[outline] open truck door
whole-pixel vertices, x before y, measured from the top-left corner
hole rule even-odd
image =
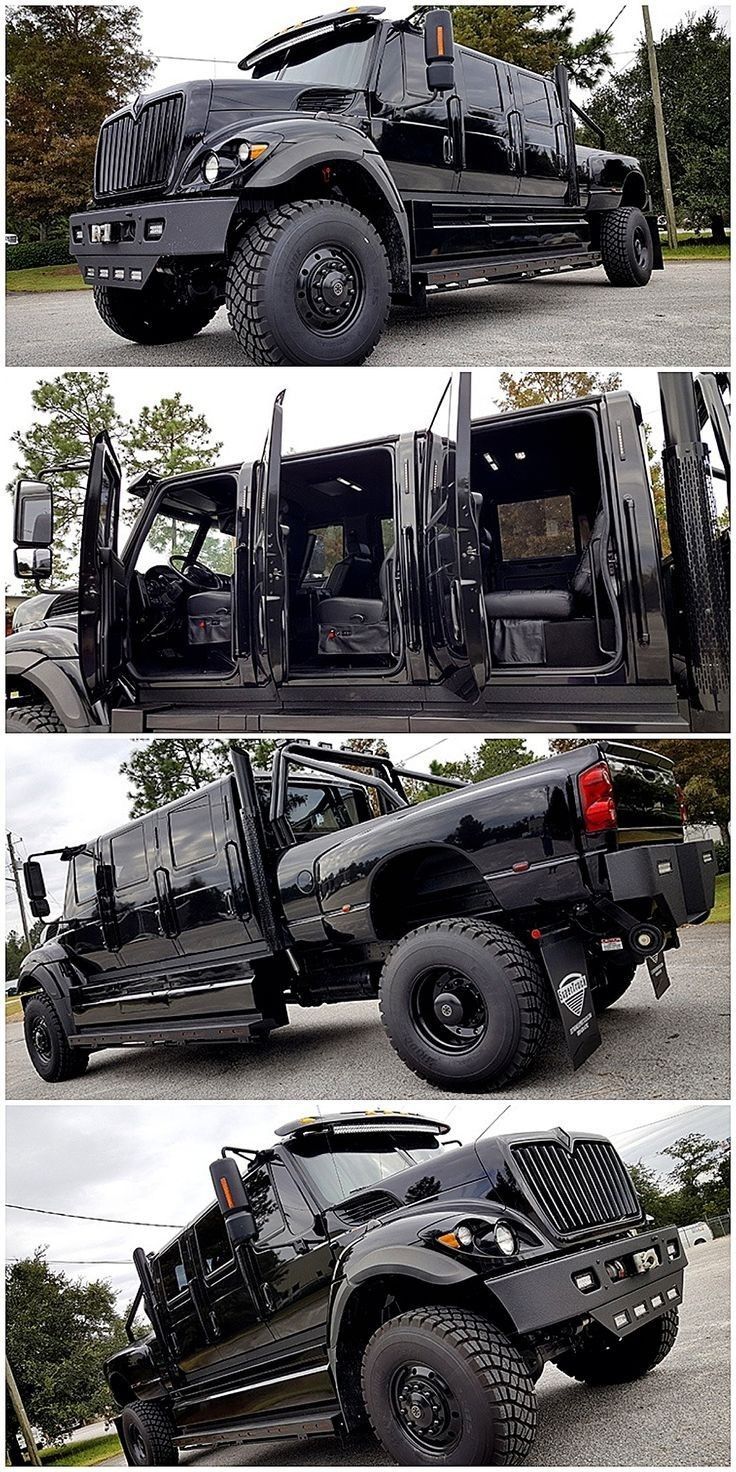
[[[263,457],[258,468],[257,489],[253,520],[253,547],[252,551],[253,605],[256,622],[255,644],[259,669],[277,685],[283,683],[288,671],[288,581],[286,571],[286,529],[281,522],[281,481],[284,391],[275,398],[269,435]]]
[[[481,498],[471,490],[471,374],[459,374],[456,409],[445,437],[436,428],[443,405],[453,387],[449,381],[425,438],[422,472],[422,503],[425,532],[426,580],[431,646],[449,689],[472,705],[478,701],[490,676],[490,646],[483,596],[479,520]]]
[[[78,623],[80,667],[85,686],[92,702],[104,701],[119,678],[125,663],[129,625],[128,592],[124,566],[117,554],[117,538],[120,507],[121,471],[114,449],[106,432],[101,432],[94,441],[84,504],[80,557],[80,586]]]

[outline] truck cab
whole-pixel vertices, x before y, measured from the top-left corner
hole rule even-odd
[[[287,29],[242,58],[243,80],[195,81],[138,99],[103,121],[96,155],[93,208],[70,220],[70,248],[93,291],[99,313],[111,330],[140,342],[166,342],[195,335],[225,301],[232,327],[251,361],[351,365],[366,360],[380,336],[392,301],[426,304],[428,292],[602,264],[614,286],[643,287],[663,262],[659,236],[641,163],[631,155],[606,151],[602,131],[570,101],[568,72],[560,63],[548,77],[454,44],[451,12],[435,10],[403,20],[387,20],[380,6],[354,6]],[[576,136],[576,120],[587,128],[585,145]]]
[[[283,395],[276,400],[266,451],[260,461],[161,479],[148,472],[127,488],[141,506],[124,548],[117,549],[122,474],[114,448],[103,433],[96,441],[90,467],[81,538],[79,595],[64,589],[57,605],[44,594],[35,621],[26,610],[7,644],[9,729],[150,731],[187,728],[205,731],[278,729],[288,717],[305,729],[380,729],[388,714],[405,729],[478,729],[726,729],[729,696],[726,537],[718,525],[711,474],[730,474],[725,387],[715,375],[662,374],[660,384],[667,429],[663,451],[671,554],[663,555],[639,407],[625,391],[479,419],[472,416],[470,374],[460,374],[425,429],[306,454],[283,454]],[[23,483],[16,513],[17,569],[39,580],[51,574],[52,493],[37,483]]]
[[[129,1465],[175,1465],[181,1451],[261,1440],[347,1435],[370,1425],[386,1455],[401,1465],[514,1465],[532,1454],[536,1422],[535,1384],[548,1362],[591,1385],[625,1383],[656,1367],[675,1343],[686,1256],[675,1227],[651,1229],[623,1162],[608,1139],[556,1129],[526,1135],[482,1136],[473,1144],[447,1143],[448,1125],[416,1114],[376,1110],[298,1119],[277,1128],[274,1145],[257,1151],[227,1146],[209,1168],[216,1198],[161,1250],[133,1254],[140,1285],[127,1321],[129,1344],[108,1361],[105,1374],[119,1410],[115,1421]],[[142,1306],[152,1329],[143,1339],[132,1328]]]

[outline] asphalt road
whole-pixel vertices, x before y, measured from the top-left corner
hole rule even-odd
[[[729,1261],[730,1239],[726,1238],[691,1249],[678,1339],[668,1358],[650,1375],[632,1384],[607,1388],[587,1388],[568,1379],[553,1366],[547,1366],[538,1387],[539,1425],[533,1465],[576,1466],[729,1466],[730,1457],[729,1436]],[[247,1444],[205,1453],[186,1453],[181,1458],[183,1465],[263,1466],[339,1466],[388,1465],[384,1454],[372,1437],[361,1436],[344,1445],[335,1440]],[[122,1457],[104,1465],[125,1465]]]
[[[217,1099],[346,1098],[364,1098],[421,1099],[442,1097],[442,1092],[414,1077],[393,1051],[381,1026],[375,1003],[346,1003],[314,1009],[292,1008],[292,1025],[274,1033],[269,1044],[105,1050],[94,1054],[84,1077],[50,1087],[37,1076],[27,1057],[20,1022],[7,1025],[6,1092],[8,1099]],[[503,1095],[508,1098],[729,1098],[729,926],[714,923],[682,932],[682,948],[667,958],[673,985],[658,1004],[645,967],[640,969],[627,994],[601,1019],[602,1047],[574,1074],[563,1047],[561,1029],[555,1028],[535,1071]]]
[[[612,288],[601,268],[522,282],[448,293],[433,300],[427,317],[416,317],[397,309],[370,363],[374,366],[510,365],[548,367],[598,365],[615,367],[672,366],[725,366],[729,360],[729,265],[728,261],[676,262],[654,277],[645,291]],[[146,348],[114,336],[97,317],[90,291],[19,294],[7,296],[6,361],[11,366],[63,367],[162,366],[243,366],[247,361],[227,323],[224,308],[197,338],[181,343]]]

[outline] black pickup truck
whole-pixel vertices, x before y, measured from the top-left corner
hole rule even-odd
[[[343,365],[364,362],[381,335],[392,301],[424,305],[428,292],[602,264],[614,286],[640,287],[663,265],[659,234],[641,164],[632,156],[605,151],[603,132],[571,103],[565,66],[546,77],[454,44],[450,12],[433,10],[424,19],[386,20],[380,6],[354,6],[286,30],[242,59],[246,80],[196,81],[141,97],[103,121],[97,149],[92,208],[70,220],[70,245],[105,323],[122,337],[146,344],[191,338],[211,320],[224,301],[237,339],[253,362]],[[597,138],[597,148],[576,144],[575,114]]]
[[[686,1258],[676,1227],[651,1229],[622,1159],[607,1138],[556,1130],[488,1137],[460,1147],[442,1143],[449,1126],[415,1115],[377,1111],[300,1119],[277,1129],[275,1146],[255,1152],[227,1146],[210,1168],[217,1199],[158,1253],[133,1253],[140,1285],[126,1324],[130,1343],[108,1361],[105,1374],[120,1411],[115,1421],[129,1465],[175,1466],[180,1451],[272,1439],[347,1436],[368,1423],[391,1460],[401,1465],[516,1465],[532,1454],[536,1428],[536,1383],[548,1362],[586,1385],[612,1386],[639,1379],[663,1360],[675,1343]],[[609,1394],[599,1449],[607,1461],[616,1461]],[[153,1330],[146,1338],[134,1337],[133,1324],[142,1303]]]
[[[421,1078],[456,1089],[506,1085],[528,1071],[544,1048],[553,1009],[558,1011],[575,1068],[600,1044],[597,1015],[627,990],[640,963],[647,962],[657,997],[669,984],[663,952],[678,945],[678,926],[704,921],[713,905],[716,867],[711,841],[684,842],[680,796],[668,760],[633,747],[595,743],[474,785],[443,779],[449,793],[410,806],[404,783],[438,779],[396,767],[386,758],[285,743],[277,749],[271,777],[255,775],[246,753],[232,749],[233,774],[99,839],[60,851],[70,865],[62,917],[22,964],[19,982],[28,1052],[39,1075],[51,1083],[83,1072],[93,1051],[117,1045],[257,1039],[288,1023],[287,1007],[378,998],[384,1026],[397,1053]],[[39,855],[25,863],[25,879],[34,917],[50,914]]]
[[[124,548],[118,545],[122,475],[114,449],[103,433],[97,438],[89,470],[80,546],[80,585],[30,599],[18,609],[6,648],[8,731],[354,731],[523,730],[622,733],[729,729],[728,533],[720,526],[712,478],[731,476],[727,378],[713,373],[662,373],[659,381],[664,427],[663,457],[670,552],[663,554],[639,406],[626,391],[472,419],[470,374],[450,384],[427,429],[304,454],[282,453],[284,403],[276,400],[266,449],[260,461],[164,478],[147,472],[127,487],[141,507]],[[41,580],[52,572],[53,486],[21,481],[16,492],[16,574]]]

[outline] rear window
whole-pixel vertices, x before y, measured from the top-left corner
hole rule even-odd
[[[148,866],[143,826],[139,825],[115,836],[111,842],[111,849],[116,888],[121,889],[129,887],[148,878]]]
[[[519,72],[518,77],[520,87],[523,116],[528,121],[546,124],[550,124],[552,120],[547,89],[544,79],[531,73]]]
[[[514,561],[575,555],[577,548],[572,502],[569,496],[565,495],[514,503],[499,504],[497,508],[503,561]]]
[[[174,866],[180,868],[213,856],[216,849],[210,801],[206,798],[186,805],[169,814],[168,824],[171,849]]]
[[[287,815],[297,840],[351,827],[363,820],[356,793],[348,788],[322,787],[311,785],[290,784],[288,788]]]

